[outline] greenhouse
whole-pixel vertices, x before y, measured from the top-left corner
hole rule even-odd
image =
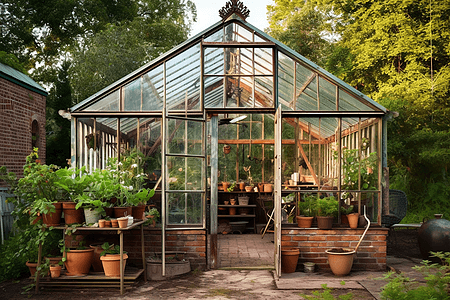
[[[136,152],[143,154],[142,172],[146,175],[146,186],[156,189],[156,195],[147,202],[161,211],[161,225],[145,232],[146,240],[160,235],[162,253],[188,245],[183,235],[196,235],[197,249],[187,254],[202,268],[220,268],[220,255],[217,245],[224,233],[261,233],[272,229],[274,233],[274,267],[280,275],[281,246],[297,246],[302,236],[326,236],[330,234],[343,237],[334,241],[345,242],[345,236],[361,236],[364,226],[351,233],[344,219],[343,210],[366,214],[373,234],[382,242],[377,251],[380,259],[368,262],[360,261],[361,268],[382,269],[385,264],[387,230],[381,226],[381,217],[387,208],[388,180],[386,150],[386,124],[388,110],[344,82],[245,21],[249,10],[225,8],[221,10],[222,20],[168,52],[88,98],[70,109],[72,128],[72,166],[86,167],[90,170],[106,168],[110,159]],[[339,212],[333,221],[333,230],[319,230],[314,222],[311,228],[298,228],[295,218],[304,213],[300,207],[311,196],[318,198],[335,197]],[[302,250],[301,259],[325,265],[322,255]],[[238,213],[227,201],[247,198],[248,204],[237,205]],[[244,223],[244,228],[236,228],[235,223]],[[362,249],[367,259],[373,258]]]

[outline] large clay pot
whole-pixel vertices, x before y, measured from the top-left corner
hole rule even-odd
[[[273,187],[272,184],[264,184],[264,192],[267,193],[271,193],[273,191]]]
[[[85,275],[89,273],[90,268],[92,264],[94,249],[90,249],[76,250],[70,250],[65,252],[66,258],[65,264],[67,271],[66,275],[71,276],[76,276]]]
[[[31,263],[28,261],[27,260],[26,265],[29,269],[31,276],[34,276],[37,268],[37,263]]]
[[[418,239],[420,251],[423,258],[435,262],[439,262],[441,261],[437,258],[430,256],[430,251],[435,252],[450,252],[450,221],[445,219],[432,219],[422,224],[418,231]]]
[[[317,220],[318,228],[321,229],[330,229],[332,228],[333,220],[335,218],[328,216],[316,216]]]
[[[132,209],[132,215],[134,219],[143,219],[143,215],[146,207],[146,205],[140,205],[138,206],[133,206]]]
[[[83,223],[84,219],[84,212],[81,208],[79,209],[75,209],[76,203],[74,202],[63,202],[62,204],[63,208],[65,223],[66,224],[72,224],[76,223],[80,224]]]
[[[282,248],[281,251],[281,272],[286,273],[291,273],[295,272],[297,265],[300,252],[299,249],[293,248]]]
[[[335,275],[339,276],[343,276],[349,274],[352,268],[355,251],[351,249],[330,249],[325,251],[328,256],[328,260],[331,270]]]
[[[350,213],[352,214],[348,214],[347,217],[350,228],[355,229],[358,227],[359,215],[359,213]]]
[[[314,217],[296,216],[297,223],[299,228],[311,228]]]
[[[48,226],[46,227],[55,226],[59,226],[61,222],[62,209],[62,205],[61,202],[57,202],[52,204],[55,206],[55,213],[51,212],[47,214],[44,214],[42,215],[43,223]]]
[[[125,216],[132,215],[132,208],[131,206],[129,207],[114,207],[114,214],[115,218],[123,217]]]
[[[105,274],[105,276],[110,277],[120,277],[120,254],[116,254],[112,255],[108,254],[104,256],[99,257],[102,262],[103,267]],[[128,255],[124,253],[123,256],[123,272],[125,269],[126,261],[128,257]]]
[[[92,268],[94,272],[103,272],[103,270],[102,263],[100,259],[100,255],[103,251],[102,245],[100,244],[92,244],[94,245],[90,245],[90,248],[94,249],[93,254],[92,264]]]

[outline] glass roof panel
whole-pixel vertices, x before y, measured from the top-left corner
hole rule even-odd
[[[213,33],[204,39],[206,43],[207,42],[223,42],[223,29],[221,26],[217,31]]]
[[[207,108],[216,108],[223,107],[224,88],[223,79],[222,77],[205,77],[204,81],[205,89],[205,93],[204,100],[206,109]]]
[[[298,110],[309,111],[314,111],[318,110],[317,91],[317,77],[314,77],[310,83],[300,94],[297,98],[296,103],[296,109]]]
[[[273,62],[272,49],[266,48],[255,48],[254,50],[255,74],[258,75],[272,75],[273,73]]]
[[[336,86],[319,76],[319,110],[324,111],[335,111],[336,109]]]
[[[279,100],[282,105],[284,109],[292,110],[292,103],[294,96],[294,61],[286,55],[279,53],[278,68],[278,90]]]
[[[255,107],[274,107],[273,94],[273,77],[269,77],[255,76]]]
[[[143,106],[142,110],[147,111],[151,111],[153,110],[158,111],[162,111],[163,105],[164,84],[163,77],[163,65],[161,65],[156,68],[143,75]]]
[[[229,23],[225,28],[225,35],[224,42],[252,42],[253,40],[252,33],[243,27],[236,23]]]
[[[252,75],[253,71],[252,70],[253,66],[252,65],[252,49],[238,48],[225,48],[225,52],[226,60],[225,62],[226,66],[226,72],[228,75],[237,74],[248,75]]]
[[[224,68],[223,64],[224,60],[224,49],[222,48],[204,48],[204,73],[207,75],[220,75],[224,74]]]
[[[373,111],[374,109],[352,96],[348,93],[345,91],[341,89],[339,89],[339,110],[342,111]]]
[[[141,97],[141,84],[142,80],[141,77],[140,77],[128,84],[124,87],[124,110],[127,111],[141,111],[143,107],[143,103]]]
[[[119,111],[120,94],[118,89],[110,94],[102,98],[98,101],[83,109],[82,111]]]
[[[200,43],[187,49],[168,61],[166,64],[166,98],[168,110],[196,110],[200,109],[200,104],[199,100],[200,92]]]

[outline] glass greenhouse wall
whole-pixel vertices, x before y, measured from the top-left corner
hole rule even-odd
[[[148,186],[153,187],[161,179],[159,187],[164,195],[161,200],[166,226],[206,227],[206,206],[211,189],[211,177],[216,177],[214,182],[229,181],[246,181],[253,184],[274,181],[276,174],[274,167],[275,139],[282,138],[282,189],[296,191],[300,200],[306,194],[332,194],[341,200],[341,206],[354,205],[359,212],[365,204],[371,221],[380,224],[382,197],[383,154],[386,150],[383,141],[383,118],[386,113],[385,109],[353,88],[251,25],[237,18],[218,23],[153,61],[123,78],[72,108],[72,163],[78,167],[86,166],[90,170],[107,167],[108,159],[118,158],[132,150],[140,151],[145,157],[144,171],[148,178]],[[275,137],[274,114],[279,105],[282,111],[282,137]],[[211,144],[211,119],[219,122],[217,144]],[[211,169],[209,158],[214,153],[218,154],[218,170]],[[300,184],[293,188],[289,183],[293,173],[298,173]],[[220,122],[244,115],[248,118],[233,124]],[[231,146],[231,152],[225,155],[222,146]]]

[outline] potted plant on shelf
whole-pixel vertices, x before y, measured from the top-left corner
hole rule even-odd
[[[321,229],[331,229],[332,227],[333,221],[336,216],[337,218],[338,211],[338,207],[339,203],[338,202],[335,198],[334,196],[329,196],[324,198],[320,199],[317,200],[317,216],[318,228]]]
[[[81,224],[74,224],[70,227],[66,228],[64,238],[60,241],[61,251],[63,254],[63,261],[67,271],[66,275],[71,276],[79,276],[88,274],[91,266],[94,254],[94,249],[85,247],[84,245],[84,241],[80,241],[77,247],[66,247],[65,239],[68,235],[70,237],[75,232],[77,227],[81,226]]]
[[[312,227],[312,223],[315,216],[316,216],[317,210],[317,195],[309,194],[311,195],[304,195],[303,200],[301,199],[299,200],[298,205],[300,211],[300,215],[296,217],[298,227],[303,228],[308,228]]]
[[[111,246],[107,241],[102,246],[103,251],[100,255],[100,259],[102,262],[103,269],[105,273],[105,276],[110,277],[120,277],[120,246],[112,244]],[[124,273],[126,263],[128,256],[124,250],[123,255],[123,271]]]
[[[150,227],[155,227],[156,225],[156,223],[160,217],[160,213],[159,212],[156,208],[153,208],[146,212],[145,213],[145,217],[149,220],[145,223],[150,225]]]

